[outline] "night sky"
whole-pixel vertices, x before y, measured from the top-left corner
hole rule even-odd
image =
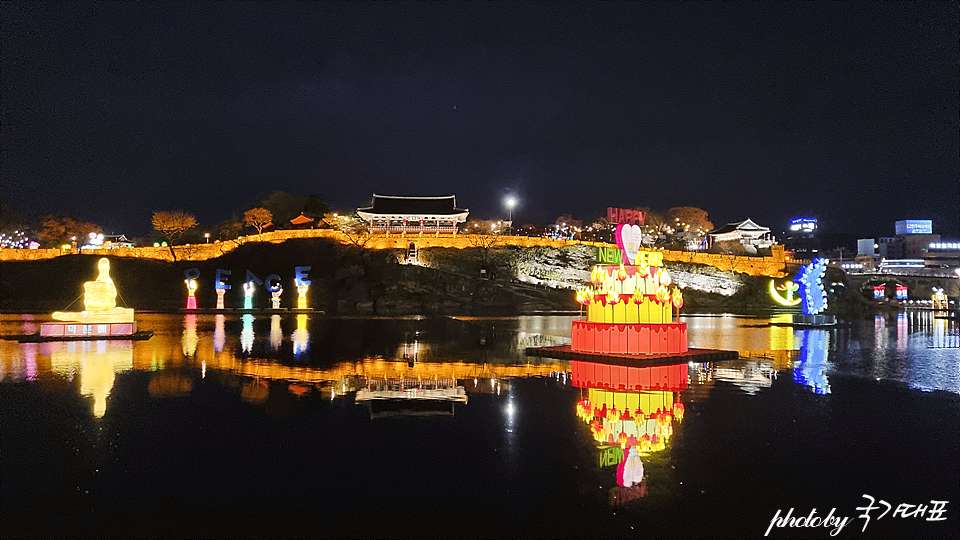
[[[822,231],[866,236],[893,235],[896,219],[933,219],[935,232],[956,238],[960,211],[958,3],[530,3],[176,3],[19,3],[2,5],[2,199],[29,216],[65,211],[132,237],[148,233],[153,210],[185,209],[207,226],[251,207],[274,190],[321,195],[333,208],[356,209],[373,195],[454,195],[477,218],[505,219],[504,196],[517,195],[516,223],[552,222],[563,213],[589,221],[610,206],[696,206],[707,210],[716,226],[749,217],[779,234],[792,216],[818,217]]]

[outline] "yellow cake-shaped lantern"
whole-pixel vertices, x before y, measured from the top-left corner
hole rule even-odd
[[[575,352],[616,355],[621,354],[673,355],[687,353],[686,323],[674,320],[674,312],[683,306],[683,298],[668,272],[663,267],[663,252],[641,248],[641,231],[637,225],[619,224],[616,235],[620,256],[609,248],[601,247],[598,253],[599,264],[590,271],[591,285],[577,293],[577,302],[587,306],[585,319],[572,322],[570,349]]]

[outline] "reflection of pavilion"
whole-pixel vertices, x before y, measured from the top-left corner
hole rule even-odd
[[[720,367],[713,367],[712,372],[712,379],[730,383],[740,387],[746,393],[751,395],[756,393],[760,388],[770,388],[777,375],[776,369],[768,362],[753,360],[741,360],[735,362],[727,363]]]
[[[590,425],[594,438],[601,443],[623,446],[638,446],[641,454],[664,449],[673,431],[673,422],[682,420],[684,407],[680,401],[678,392],[688,387],[688,367],[687,363],[665,366],[639,367],[603,364],[575,360],[571,362],[572,381],[574,386],[588,389],[588,396],[577,403],[578,416]]]
[[[427,415],[453,415],[456,402],[467,404],[467,396],[463,386],[459,386],[456,379],[443,378],[425,379],[400,377],[402,378],[368,378],[364,387],[357,391],[355,401],[359,403],[366,403],[370,409],[372,417],[386,416]]]

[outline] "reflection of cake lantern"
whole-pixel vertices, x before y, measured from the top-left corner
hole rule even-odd
[[[623,241],[624,230],[635,226],[620,224],[617,229],[617,239],[621,249],[622,264],[596,265],[591,272],[592,287],[581,289],[577,292],[577,302],[587,307],[585,320],[574,321],[571,333],[571,350],[579,352],[617,354],[653,354],[664,355],[687,353],[687,324],[674,321],[673,312],[683,306],[683,299],[680,291],[662,265],[662,252],[642,250]]]
[[[688,387],[688,365],[684,363],[665,366],[645,367],[621,366],[574,360],[571,366],[571,379],[574,386],[587,389],[587,395],[576,404],[577,415],[589,425],[593,438],[600,443],[625,447],[637,446],[641,454],[663,450],[673,434],[674,425],[683,419],[684,408],[678,393]]]

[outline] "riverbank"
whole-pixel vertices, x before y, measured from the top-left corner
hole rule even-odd
[[[421,250],[421,264],[401,265],[406,250],[371,250],[322,239],[294,239],[279,243],[247,243],[214,260],[174,262],[111,256],[111,274],[119,291],[118,304],[141,311],[176,312],[186,307],[185,276],[194,274],[198,283],[197,304],[203,310],[217,306],[216,283],[230,287],[224,294],[224,307],[240,311],[245,305],[242,283],[253,281],[256,285],[251,305],[258,310],[271,308],[270,286],[281,286],[280,307],[286,309],[298,306],[297,274],[310,283],[307,293],[307,308],[330,315],[506,315],[574,311],[573,287],[586,283],[591,263],[589,247],[547,248],[531,251],[512,246],[463,248],[430,248]],[[82,283],[95,277],[97,255],[67,255],[46,260],[0,262],[0,313],[45,313],[80,306]],[[753,313],[773,307],[766,290],[770,278],[735,273],[692,263],[666,262],[666,266],[684,288],[684,312],[718,312]],[[840,295],[832,308],[838,316],[863,317],[877,308],[853,296],[847,301]],[[697,288],[710,288],[714,285],[735,287],[731,295]]]

